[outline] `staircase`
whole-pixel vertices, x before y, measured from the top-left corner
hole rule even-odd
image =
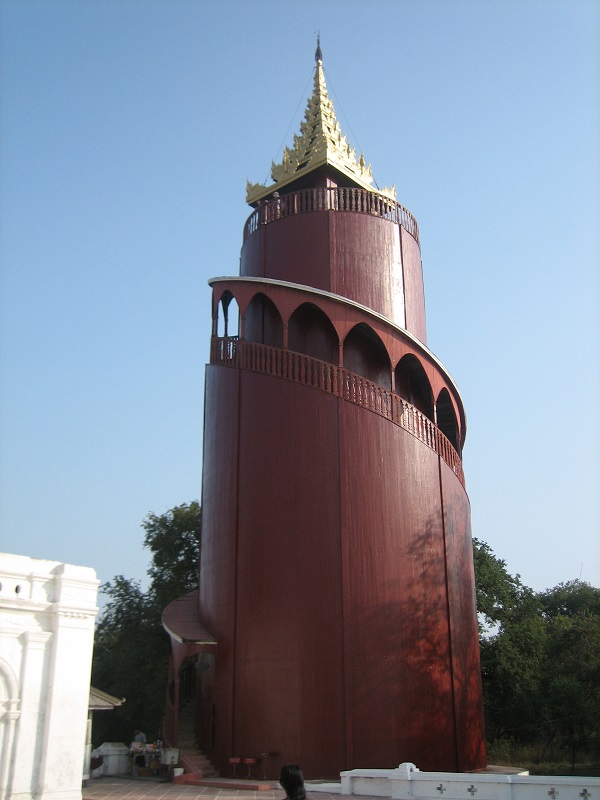
[[[180,707],[179,712],[178,735],[178,746],[180,750],[180,764],[184,769],[186,773],[195,773],[201,778],[207,778],[218,777],[218,773],[204,754],[198,748],[195,737],[195,699],[193,696],[187,703]]]

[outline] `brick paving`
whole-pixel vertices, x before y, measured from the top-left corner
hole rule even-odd
[[[269,789],[260,791],[180,784],[152,779],[137,779],[129,777],[103,777],[98,779],[90,778],[83,788],[83,800],[185,800],[200,797],[204,800],[285,800],[285,795],[282,789]],[[311,793],[309,784],[306,786],[308,800],[346,800],[346,796],[322,791]]]

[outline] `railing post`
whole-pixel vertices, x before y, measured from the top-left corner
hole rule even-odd
[[[399,224],[419,242],[418,224],[412,214],[395,201],[369,190],[345,187],[319,187],[291,192],[274,201],[266,200],[248,217],[244,227],[244,240],[259,229],[261,225],[266,225],[281,217],[321,210],[347,211],[372,214]]]
[[[362,376],[350,372],[343,367],[343,345],[339,344],[339,365],[335,365],[300,353],[253,342],[248,342],[238,337],[212,337],[210,344],[210,363],[250,370],[298,382],[334,395],[366,408],[390,420],[419,439],[440,455],[457,476],[464,487],[464,476],[460,455],[450,441],[431,420],[414,406],[396,394]]]

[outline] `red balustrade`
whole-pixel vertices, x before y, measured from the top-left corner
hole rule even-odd
[[[245,369],[293,381],[326,392],[363,407],[386,418],[410,433],[437,453],[455,473],[464,487],[464,476],[461,460],[456,450],[448,439],[433,422],[415,407],[396,394],[358,374],[298,352],[240,340],[236,337],[212,337],[210,364]]]
[[[364,189],[344,187],[322,187],[294,191],[265,201],[249,216],[244,228],[244,240],[261,226],[285,217],[318,211],[335,211],[359,213],[373,215],[399,224],[419,242],[418,224],[411,213],[395,201],[373,191]]]

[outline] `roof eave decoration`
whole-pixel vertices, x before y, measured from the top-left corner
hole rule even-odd
[[[340,125],[336,118],[332,101],[329,99],[325,82],[320,46],[317,46],[313,94],[308,102],[304,119],[300,125],[300,133],[294,136],[294,142],[291,148],[285,147],[281,164],[272,163],[271,174],[274,184],[268,185],[247,183],[246,201],[252,205],[301,177],[323,166],[331,166],[350,179],[360,187],[383,194],[395,200],[396,196],[394,187],[376,191],[371,185],[373,181],[371,166],[367,164],[362,153],[358,158],[341,131]]]
[[[94,687],[90,687],[88,708],[93,711],[110,710],[120,706],[126,702],[126,698],[120,698],[113,696]]]

